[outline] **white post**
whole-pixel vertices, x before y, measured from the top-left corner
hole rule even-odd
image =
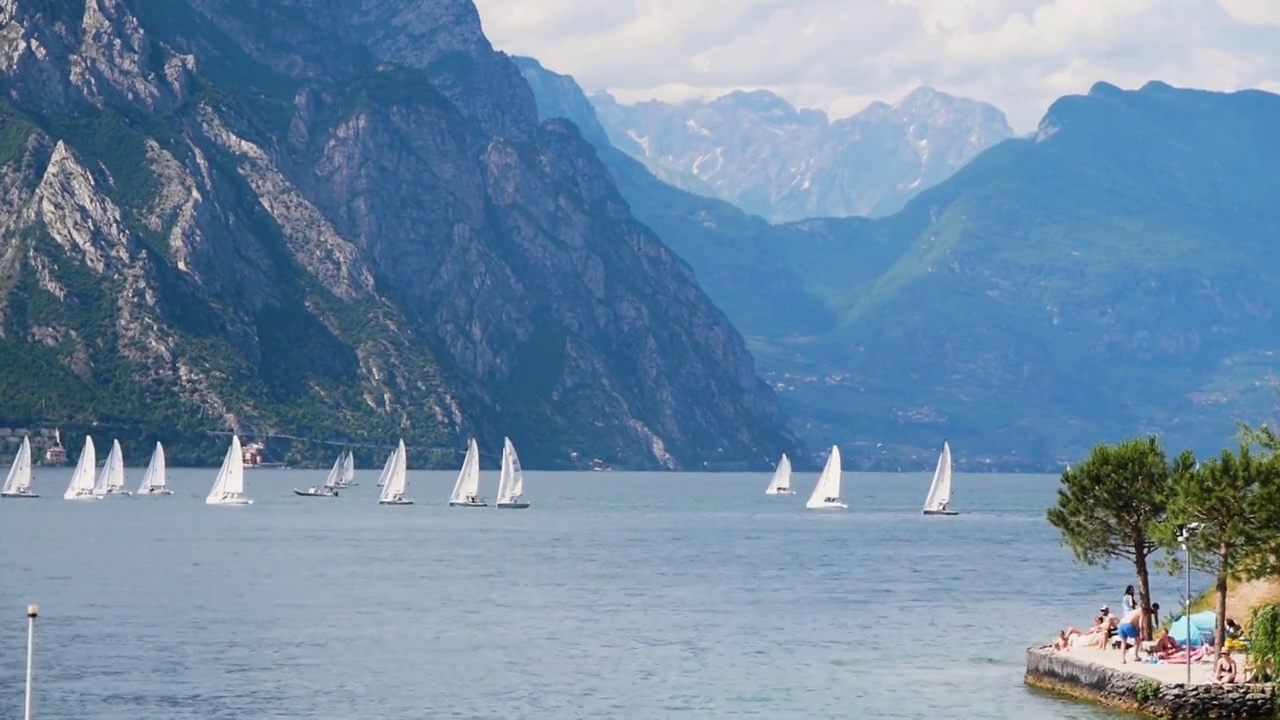
[[[1191,569],[1188,544],[1184,544],[1187,568],[1186,591],[1186,595],[1187,599],[1186,604],[1185,616],[1187,627],[1187,666],[1186,670],[1187,676],[1187,685],[1190,686],[1191,682],[1191,669],[1192,663],[1190,658],[1191,648]]]
[[[1191,685],[1191,666],[1190,657],[1192,641],[1191,607],[1192,607],[1191,586],[1190,544],[1203,525],[1200,523],[1190,523],[1179,526],[1177,532],[1177,538],[1181,543],[1187,567],[1185,620],[1186,624],[1186,651],[1188,655],[1187,672],[1187,685]]]
[[[38,604],[31,604],[27,606],[28,628],[27,658],[24,715],[24,720],[32,720],[33,687],[34,655],[35,622],[39,612]]]

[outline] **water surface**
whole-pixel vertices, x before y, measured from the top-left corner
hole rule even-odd
[[[535,507],[525,512],[444,507],[455,474],[410,472],[411,507],[377,507],[374,469],[358,472],[361,484],[336,499],[297,498],[289,488],[322,482],[326,470],[255,470],[247,473],[253,507],[210,507],[202,504],[215,470],[172,470],[173,498],[117,498],[86,504],[61,500],[71,469],[37,469],[38,501],[0,501],[0,718],[21,716],[26,603],[39,602],[37,716],[43,720],[453,718],[622,718],[1114,718],[1119,716],[1034,693],[1022,685],[1024,648],[1050,639],[1061,623],[1086,624],[1101,601],[1115,606],[1131,572],[1077,568],[1043,517],[1058,482],[1053,476],[957,475],[957,518],[925,518],[919,514],[928,474],[845,474],[846,512],[805,511],[802,504],[817,474],[797,474],[798,496],[766,497],[767,474],[527,473],[526,488]],[[1177,606],[1179,582],[1161,578],[1156,599]],[[483,490],[492,497],[497,472],[485,471]]]

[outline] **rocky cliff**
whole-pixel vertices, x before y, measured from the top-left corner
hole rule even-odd
[[[200,431],[218,428],[380,442],[403,434],[424,460],[453,465],[461,437],[475,433],[490,448],[510,434],[528,465],[567,465],[592,458],[639,467],[692,467],[711,460],[761,461],[793,446],[771,391],[757,377],[741,337],[698,287],[690,269],[630,213],[592,149],[568,122],[538,122],[532,94],[512,62],[487,44],[470,0],[82,0],[0,0],[0,357],[5,363],[0,402],[16,421],[98,422],[136,440],[161,436],[208,461],[218,450]]]

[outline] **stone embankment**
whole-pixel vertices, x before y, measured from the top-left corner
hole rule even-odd
[[[1207,683],[1205,670],[1199,667],[1193,668],[1193,682],[1175,681],[1185,670],[1185,665],[1153,665],[1142,663],[1131,663],[1123,669],[1112,666],[1112,654],[1118,659],[1118,653],[1087,651],[1054,652],[1050,647],[1033,647],[1028,650],[1025,683],[1034,687],[1108,706],[1161,718],[1219,718],[1235,720],[1275,719],[1279,716],[1275,684],[1219,685]]]

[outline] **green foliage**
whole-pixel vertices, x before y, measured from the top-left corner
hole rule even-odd
[[[1246,423],[1237,420],[1238,435],[1242,443],[1250,447],[1259,447],[1269,454],[1280,452],[1280,437],[1266,424],[1262,424],[1255,429]]]
[[[1280,458],[1256,458],[1246,444],[1236,453],[1224,448],[1219,458],[1208,460],[1199,467],[1177,475],[1173,484],[1168,516],[1158,532],[1164,546],[1171,548],[1177,547],[1176,528],[1191,523],[1202,525],[1188,546],[1191,565],[1214,576],[1217,599],[1217,637],[1224,638],[1228,580],[1265,576],[1275,571],[1276,548],[1280,546],[1280,512],[1274,503],[1280,490]],[[1179,561],[1176,553],[1170,553],[1170,569],[1177,572]]]
[[[1056,506],[1047,511],[1048,521],[1061,532],[1063,543],[1070,547],[1077,561],[1087,565],[1104,564],[1116,559],[1128,560],[1135,566],[1140,604],[1149,609],[1150,599],[1147,560],[1156,549],[1159,524],[1165,519],[1173,480],[1189,472],[1196,462],[1188,451],[1170,463],[1158,439],[1153,436],[1146,439],[1130,439],[1115,446],[1100,445],[1082,462],[1063,473]]]
[[[1278,518],[1271,505],[1275,488],[1280,487],[1280,461],[1256,456],[1243,444],[1236,453],[1224,448],[1219,458],[1206,460],[1200,467],[1177,475],[1173,484],[1168,517],[1161,529],[1165,546],[1174,547],[1173,531],[1180,525],[1191,523],[1202,524],[1191,547],[1191,562],[1197,569],[1235,579],[1267,574],[1270,536],[1278,532],[1271,523]]]
[[[55,140],[63,140],[79,154],[88,168],[95,169],[100,165],[109,173],[102,189],[122,208],[142,208],[154,198],[160,184],[147,163],[145,142],[147,135],[136,128],[125,116],[110,108],[94,110],[84,115],[50,114],[42,118],[47,133]]]
[[[1254,608],[1249,622],[1248,631],[1249,642],[1247,652],[1253,668],[1260,673],[1265,670],[1274,676],[1276,668],[1280,668],[1280,605],[1270,604]]]
[[[1139,704],[1144,704],[1160,698],[1162,686],[1158,681],[1149,679],[1139,682],[1136,688],[1136,698]]]
[[[1115,558],[1133,559],[1148,554],[1158,546],[1151,535],[1156,523],[1165,518],[1172,479],[1194,465],[1194,459],[1188,452],[1170,464],[1158,439],[1153,436],[1146,439],[1130,439],[1115,446],[1097,445],[1086,459],[1063,473],[1056,506],[1048,509],[1048,521],[1061,532],[1064,544],[1071,548],[1078,562],[1089,565],[1104,564]]]
[[[0,102],[0,165],[5,165],[21,157],[32,134],[36,133],[39,129],[32,122],[6,102]]]

